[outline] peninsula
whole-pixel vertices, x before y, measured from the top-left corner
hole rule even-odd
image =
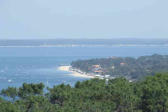
[[[137,80],[149,75],[153,75],[160,72],[168,72],[168,55],[163,55],[153,54],[155,55],[147,56],[142,56],[137,58],[127,57],[113,57],[97,59],[81,60],[73,61],[71,64],[71,65],[73,69],[81,71],[83,73],[87,74],[91,74],[95,76],[110,77],[108,78],[124,77],[130,80]]]

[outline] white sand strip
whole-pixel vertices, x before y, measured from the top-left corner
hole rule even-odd
[[[80,73],[76,71],[72,71],[70,68],[72,67],[70,66],[61,66],[57,68],[59,69],[58,70],[62,71],[71,72],[70,76],[71,75],[77,77],[90,78],[94,78],[96,77],[90,74]]]

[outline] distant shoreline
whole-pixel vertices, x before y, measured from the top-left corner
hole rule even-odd
[[[73,70],[72,71],[71,66],[60,66],[59,65],[58,70],[63,71],[70,72],[70,74],[68,74],[76,77],[89,78],[95,78],[97,77],[93,75],[80,72],[77,72],[77,70]],[[78,69],[78,71],[79,71],[79,70]]]
[[[168,45],[168,44],[110,44],[112,45],[106,44],[97,44],[93,45],[85,44],[64,44],[66,45],[59,44],[61,45],[57,44],[59,45],[41,45],[37,46],[33,45],[35,46],[31,45],[33,46],[29,45],[26,46],[22,45],[15,45],[17,46],[8,45],[4,46],[0,45],[0,48],[36,48],[34,47],[39,48],[46,48],[61,47],[146,47],[144,46],[151,47],[163,46],[167,47]]]

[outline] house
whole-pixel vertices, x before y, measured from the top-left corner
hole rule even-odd
[[[99,65],[92,65],[92,71],[97,74],[102,74],[103,72],[103,70],[101,66]]]
[[[99,65],[92,65],[93,68],[101,68],[101,66]]]
[[[124,62],[120,63],[120,66],[122,66],[126,65],[126,63],[122,63]]]
[[[97,73],[95,74],[100,74],[104,72],[102,70],[98,70],[93,72]]]

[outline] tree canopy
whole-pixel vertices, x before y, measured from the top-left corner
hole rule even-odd
[[[63,84],[54,86],[53,88],[48,88],[48,92],[44,94],[44,86],[42,83],[38,84],[27,84],[25,83],[19,88],[10,87],[1,91],[1,95],[8,97],[14,98],[14,100],[12,101],[5,100],[4,98],[0,98],[0,112],[168,112],[168,73],[163,73],[161,74],[157,74],[153,76],[148,76],[143,80],[134,82],[130,82],[123,77],[109,80],[94,79],[88,80],[82,82],[78,82],[73,86]],[[15,97],[19,97],[16,100]]]

